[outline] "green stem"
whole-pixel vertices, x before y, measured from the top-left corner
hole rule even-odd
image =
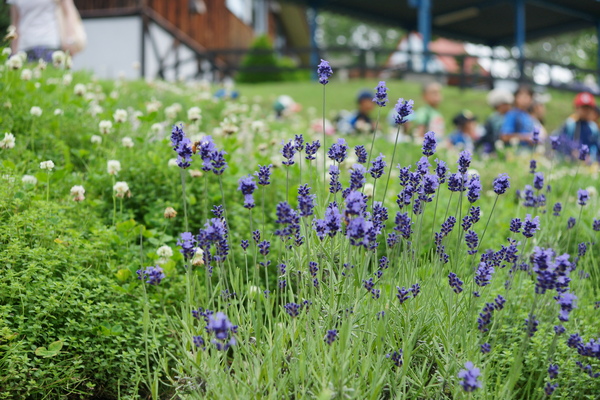
[[[380,115],[381,107],[379,107],[377,117],[375,129],[372,135],[372,137],[371,146],[369,151],[367,164],[366,164],[368,169],[369,166],[371,161],[375,138],[377,132]]]
[[[393,152],[390,165],[390,171],[389,171],[383,196],[382,201],[382,205],[385,204],[385,200],[388,188],[394,161],[397,145],[400,132],[400,126],[399,124],[397,131],[394,144]]]
[[[181,182],[182,186],[182,200],[183,204],[184,214],[185,232],[189,232],[188,220],[187,209],[186,193],[185,176],[185,169],[180,169]]]

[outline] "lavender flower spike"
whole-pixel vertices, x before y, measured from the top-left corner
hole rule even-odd
[[[431,156],[435,153],[437,144],[435,137],[435,133],[431,131],[430,131],[426,133],[425,134],[422,149],[422,153],[427,157]]]
[[[510,189],[510,183],[509,176],[506,174],[500,174],[496,179],[495,177],[493,184],[494,192],[498,195],[504,194],[509,187]]]
[[[473,363],[469,361],[464,364],[466,369],[462,370],[458,373],[458,377],[462,379],[460,383],[466,392],[472,392],[478,388],[482,388],[482,383],[477,379],[481,374],[479,369],[474,367]]]
[[[579,189],[578,192],[578,204],[582,206],[584,206],[586,205],[588,200],[589,200],[589,194],[587,190],[583,189]]]
[[[387,93],[387,89],[385,81],[380,81],[377,87],[375,88],[376,92],[374,99],[373,97],[373,102],[374,102],[380,107],[385,107],[388,101]]]
[[[400,125],[405,123],[409,120],[407,118],[411,113],[412,115],[414,102],[415,101],[411,100],[406,101],[402,98],[400,98],[397,103],[395,107],[395,111],[396,113],[394,121],[396,125]]]
[[[325,85],[329,83],[329,78],[332,76],[333,72],[331,66],[330,66],[328,61],[321,59],[321,61],[317,69],[317,73],[319,76],[319,83],[323,85]]]

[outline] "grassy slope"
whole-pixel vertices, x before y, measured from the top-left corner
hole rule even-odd
[[[284,94],[290,95],[299,103],[306,107],[316,107],[316,115],[320,116],[322,111],[322,100],[320,88],[316,90],[317,82],[284,82],[282,83],[270,83],[257,85],[247,84],[236,85],[241,94],[250,98],[257,96],[274,101],[277,96]],[[444,100],[439,108],[446,119],[447,132],[451,131],[451,118],[463,109],[470,109],[482,123],[492,111],[486,102],[487,91],[483,91],[467,89],[461,90],[455,87],[445,87],[443,90]],[[357,93],[363,89],[372,89],[378,84],[376,79],[370,80],[354,80],[346,82],[332,81],[327,87],[328,94],[326,106],[328,110],[353,109]],[[573,94],[566,92],[551,90],[552,99],[547,105],[547,130],[551,132],[558,127],[571,111]],[[420,93],[421,87],[420,83],[397,80],[388,82],[390,100],[394,103],[400,97],[414,99],[416,108],[423,104]]]

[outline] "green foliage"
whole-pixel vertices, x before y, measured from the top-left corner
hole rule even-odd
[[[310,79],[310,72],[296,69],[296,62],[292,59],[288,57],[279,57],[275,52],[268,36],[263,35],[256,38],[251,47],[251,51],[244,58],[242,62],[242,67],[248,69],[239,72],[236,77],[236,81],[242,83],[255,83],[289,81],[298,81]]]

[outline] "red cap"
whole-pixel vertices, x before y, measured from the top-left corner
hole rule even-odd
[[[575,107],[586,106],[595,107],[596,105],[595,99],[590,93],[586,92],[578,93],[574,100],[574,103]]]

